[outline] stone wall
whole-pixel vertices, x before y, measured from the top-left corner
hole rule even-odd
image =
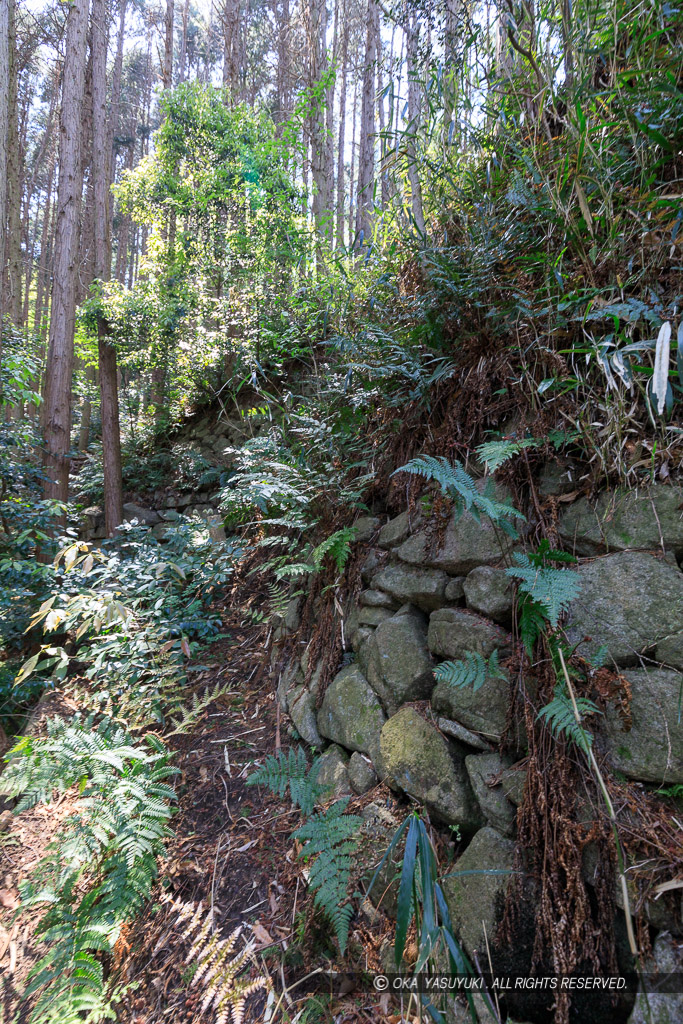
[[[346,663],[318,701],[319,671],[306,688],[307,650],[279,676],[278,697],[300,737],[323,751],[323,777],[340,793],[364,793],[381,780],[425,805],[434,820],[456,827],[466,845],[455,868],[511,870],[517,815],[525,783],[525,737],[521,723],[513,723],[503,754],[498,748],[506,726],[511,680],[489,677],[477,691],[434,682],[435,665],[475,650],[487,658],[496,649],[503,661],[512,644],[513,593],[504,568],[509,565],[513,543],[486,521],[477,524],[469,515],[451,519],[440,539],[433,538],[428,519],[402,514],[386,523],[368,516],[358,521],[359,541],[367,550],[362,575],[365,588],[343,619]],[[577,554],[581,589],[566,622],[567,635],[589,656],[605,646],[608,661],[622,672],[631,690],[631,727],[627,732],[616,707],[609,709],[596,730],[596,748],[625,779],[656,786],[683,784],[683,729],[679,720],[683,676],[683,490],[657,484],[646,492],[604,493],[593,503],[584,498],[562,506],[558,532],[565,549]],[[489,922],[491,936],[508,878],[504,874],[467,876],[448,886],[454,924],[469,954],[482,950],[482,920]],[[680,915],[651,904],[648,909],[654,926],[680,932]],[[280,636],[297,629],[296,604],[280,627]],[[590,882],[589,856],[585,875]]]

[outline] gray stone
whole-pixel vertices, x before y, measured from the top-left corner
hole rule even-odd
[[[322,740],[317,727],[317,716],[314,695],[302,685],[290,695],[288,701],[289,714],[296,729],[303,740],[310,745],[318,747],[322,746]]]
[[[355,793],[362,794],[376,786],[378,782],[378,778],[371,761],[364,755],[358,752],[354,752],[351,756],[348,766],[348,772],[351,786]]]
[[[628,1024],[683,1024],[683,993],[650,993],[646,996],[641,990],[637,996]],[[665,932],[657,936],[653,946],[653,962],[644,966],[644,972],[657,972],[664,975],[671,974],[680,976],[683,971],[683,949],[680,943],[675,942],[669,934]]]
[[[337,745],[333,745],[320,756],[317,783],[321,786],[327,787],[326,791],[319,800],[324,803],[352,794],[348,771],[348,755]]]
[[[452,754],[452,749],[435,727],[424,720],[413,708],[405,707],[387,721],[382,730],[380,746],[383,771],[388,780],[427,807],[433,815],[449,824],[459,825],[464,831],[473,831],[482,821],[462,760],[456,761]]]
[[[362,592],[359,599],[361,605],[369,607],[389,608],[390,609],[397,607],[397,603],[387,594],[373,589],[369,589]]]
[[[465,592],[464,587],[464,583],[465,577],[457,577],[450,580],[445,589],[445,597],[447,601],[453,602],[461,600],[464,596]]]
[[[351,641],[351,648],[356,654],[360,665],[360,653],[363,648],[366,641],[373,635],[374,631],[372,627],[366,626],[364,627],[360,627],[353,633]],[[361,664],[361,670],[367,677],[367,671]]]
[[[434,545],[427,531],[416,534],[403,543],[396,551],[400,559],[411,564],[419,564],[443,570],[452,575],[465,575],[478,566],[497,563],[509,553],[513,541],[484,515],[478,523],[468,511],[459,515],[455,512],[449,521],[441,544]],[[497,500],[510,500],[508,496],[499,487],[496,494]],[[477,486],[483,490],[483,481]]]
[[[497,569],[487,566],[481,566],[474,569],[465,579],[463,587],[468,608],[480,613],[498,622],[509,622],[512,614],[513,600],[513,591],[511,578],[506,575],[505,569]]]
[[[577,469],[573,463],[551,461],[544,464],[540,471],[536,487],[538,495],[545,496],[563,495],[570,492],[576,487]]]
[[[426,611],[430,611],[443,606],[445,599],[445,590],[449,580],[448,576],[440,571],[398,564],[385,567],[374,576],[371,582],[373,589],[387,592],[399,603],[410,603]]]
[[[177,510],[173,509],[167,509],[163,510],[159,510],[157,514],[158,514],[160,519],[165,522],[177,522],[181,517]]]
[[[432,707],[436,713],[456,722],[496,743],[500,741],[505,728],[509,696],[509,685],[506,679],[487,676],[481,687],[476,691],[470,686],[457,687],[444,680],[437,683],[432,695]]]
[[[501,783],[506,796],[515,806],[519,806],[523,800],[524,790],[527,774],[527,769],[518,767],[513,765],[513,766],[504,770],[501,777]]]
[[[220,517],[212,516],[207,519],[207,523],[209,532],[209,536],[212,541],[217,544],[224,542],[226,539],[226,535],[223,523]]]
[[[589,637],[589,641],[581,644],[580,653],[591,658],[603,644],[616,665],[638,664],[639,656],[654,650],[660,640],[680,632],[683,615],[683,573],[666,562],[648,553],[627,551],[600,558],[579,567],[580,591],[570,607],[566,631],[571,643],[577,643]]]
[[[437,721],[438,728],[444,733],[462,743],[482,751],[490,752],[491,748],[489,744],[479,736],[458,723],[446,718],[440,717]]]
[[[288,632],[296,632],[300,624],[300,611],[303,599],[300,597],[291,599],[287,604],[284,619],[284,625]]]
[[[382,563],[383,553],[378,553],[376,549],[371,549],[368,554],[361,568],[361,578],[364,583],[368,584],[370,580]]]
[[[327,689],[318,716],[318,729],[321,735],[349,749],[365,753],[376,763],[379,756],[379,737],[386,718],[376,695],[357,665],[351,665],[339,672]]]
[[[294,659],[279,672],[276,690],[276,695],[282,709],[286,712],[288,711],[289,697],[290,693],[304,684],[304,677],[299,665]],[[273,653],[276,660],[280,656],[276,648]]]
[[[502,836],[488,825],[477,833],[455,865],[454,872],[474,872],[470,874],[445,878],[443,882],[445,894],[454,928],[469,955],[479,951],[481,961],[486,962],[486,937],[490,945],[500,919],[500,913],[513,868],[515,845],[513,841]]]
[[[438,657],[453,659],[460,659],[469,651],[476,652],[487,658],[497,649],[507,646],[511,640],[510,635],[499,627],[470,611],[456,608],[445,608],[433,612],[429,620],[428,643],[429,649]]]
[[[123,507],[123,515],[124,521],[130,522],[135,520],[146,525],[153,525],[159,523],[160,519],[159,515],[156,511],[142,507],[134,503],[126,503]]]
[[[388,713],[392,714],[404,703],[429,697],[434,686],[433,661],[427,647],[426,634],[426,621],[422,615],[414,613],[399,613],[383,622],[359,652],[359,661],[366,667],[368,681],[380,698]]]
[[[673,784],[683,784],[683,725],[678,720],[678,711],[683,681],[683,675],[674,671],[659,669],[635,669],[623,671],[630,686],[632,696],[630,708],[633,728],[628,732],[623,732],[623,724],[616,710],[611,705],[606,712],[604,726],[612,766],[629,778],[650,782]]]
[[[151,527],[151,535],[161,542],[166,540],[169,534],[173,532],[173,526],[166,522],[158,522]]]
[[[607,551],[620,551],[628,549],[644,549],[653,550],[662,547],[672,551],[679,557],[683,556],[683,487],[655,484],[639,491],[618,489],[612,492],[603,492],[594,504],[583,498],[570,506],[561,517],[559,525],[559,536],[566,546],[580,555],[589,555]]]
[[[469,754],[465,759],[465,764],[474,793],[488,824],[504,835],[511,837],[514,832],[516,813],[512,804],[508,799],[501,784],[502,774],[505,768],[509,767],[510,759],[501,757],[498,753]]]
[[[391,548],[403,542],[410,532],[410,520],[407,512],[403,512],[398,516],[387,523],[380,531],[378,541],[379,546],[383,548]]]
[[[393,611],[389,609],[381,607],[361,607],[358,613],[357,619],[359,626],[378,626],[393,616]]]
[[[360,542],[368,542],[379,526],[381,520],[377,517],[369,516],[361,516],[354,522],[355,536],[355,541]]]
[[[683,669],[683,632],[665,638],[658,643],[655,652],[655,660],[666,665],[679,669]]]

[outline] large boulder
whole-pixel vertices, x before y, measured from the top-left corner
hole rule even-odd
[[[411,522],[408,512],[403,512],[398,516],[386,523],[380,531],[378,539],[379,546],[383,548],[392,548],[404,541],[408,537],[411,527]]]
[[[680,632],[683,619],[683,572],[669,563],[646,552],[624,551],[597,559],[579,567],[580,591],[570,607],[566,632],[572,644],[587,640],[581,644],[580,653],[590,658],[604,645],[616,665],[633,665],[639,662],[640,656],[653,650],[660,641]]]
[[[348,773],[351,786],[355,793],[362,794],[376,786],[378,782],[378,778],[372,763],[368,757],[358,752],[354,752],[349,760],[348,767]]]
[[[562,515],[559,525],[559,535],[566,547],[580,555],[590,555],[606,551],[620,551],[628,549],[659,549],[663,541],[665,549],[672,551],[679,557],[683,556],[683,487],[655,484],[647,491],[619,490],[602,493],[594,504],[583,498],[571,505]]]
[[[310,745],[320,747],[322,742],[317,726],[317,719],[314,696],[306,687],[302,686],[289,695],[288,703],[289,713],[296,730],[304,741]]]
[[[432,613],[429,620],[428,643],[430,651],[438,657],[453,659],[462,658],[469,651],[476,652],[487,658],[497,649],[507,646],[511,639],[507,632],[485,619],[468,610],[457,608],[443,608]]]
[[[501,784],[503,771],[510,766],[511,760],[496,753],[469,754],[465,759],[465,765],[475,795],[488,824],[504,835],[511,837],[514,833],[516,810],[507,797]]]
[[[318,763],[318,771],[316,781],[319,786],[325,787],[325,791],[320,798],[321,802],[326,803],[331,800],[352,795],[352,791],[348,771],[348,755],[337,745],[333,745],[320,756]]]
[[[503,569],[496,569],[489,566],[481,566],[472,570],[464,581],[463,588],[468,608],[498,622],[508,623],[512,615],[513,599],[513,592],[512,581]]]
[[[647,995],[639,991],[628,1024],[683,1024],[683,993],[679,990],[672,992],[657,992],[657,976],[671,976],[675,979],[680,979],[683,974],[683,955],[680,944],[674,941],[669,933],[661,933],[654,942],[652,960],[645,965],[645,976],[654,982],[653,989]]]
[[[151,526],[160,522],[160,517],[157,511],[140,506],[134,503],[127,503],[123,505],[123,519],[127,522],[132,522],[136,520],[138,523]]]
[[[455,931],[470,957],[477,951],[480,955],[480,961],[487,963],[486,943],[492,944],[500,918],[505,894],[513,870],[515,846],[514,842],[504,837],[494,829],[488,826],[479,830],[455,865],[453,872],[443,881],[445,895]]]
[[[383,771],[386,779],[426,806],[433,815],[448,824],[457,825],[465,831],[473,831],[481,822],[481,815],[472,791],[462,759],[454,758],[454,751],[437,729],[426,721],[412,707],[404,707],[383,726],[380,744]]]
[[[434,543],[429,531],[424,530],[408,538],[397,550],[398,557],[405,562],[441,569],[451,575],[465,575],[478,566],[497,563],[509,553],[512,543],[510,537],[494,525],[488,517],[482,516],[478,523],[470,513],[465,511],[461,513],[456,512],[451,516],[441,543]],[[507,500],[507,496],[499,488],[496,494],[497,500]],[[483,482],[478,486],[483,490]]]
[[[505,729],[509,697],[509,684],[506,679],[487,675],[481,687],[475,691],[472,686],[456,686],[445,680],[439,681],[432,694],[432,707],[436,713],[456,722],[496,743],[500,742]]]
[[[396,608],[400,602],[396,602],[390,595],[373,589],[367,589],[360,594],[359,602],[361,606],[377,608]]]
[[[433,669],[434,663],[427,646],[426,619],[417,611],[402,611],[380,624],[359,652],[359,662],[367,674],[368,681],[380,698],[388,713],[392,714],[405,702],[429,698],[434,685]]]
[[[384,591],[400,603],[410,603],[426,611],[437,609],[445,603],[445,592],[450,578],[443,571],[419,567],[411,567],[401,564],[384,567],[373,577],[371,584],[374,590]]]
[[[374,763],[378,763],[380,734],[386,719],[378,698],[356,664],[347,667],[337,674],[325,693],[318,715],[318,729],[321,735],[349,749],[366,753]]]
[[[367,515],[359,517],[354,524],[355,535],[353,539],[357,542],[368,542],[372,537],[379,526],[380,522],[379,518]]]
[[[631,669],[623,673],[630,686],[632,695],[630,707],[632,726],[628,732],[624,731],[622,720],[616,710],[610,706],[603,722],[612,766],[629,778],[656,783],[683,784],[683,725],[679,720],[679,710],[683,681],[683,675],[674,671],[659,669]]]

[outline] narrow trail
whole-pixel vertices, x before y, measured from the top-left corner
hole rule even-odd
[[[245,785],[257,762],[291,743],[288,720],[280,711],[268,658],[269,625],[254,621],[265,596],[253,591],[253,577],[248,588],[238,582],[222,608],[223,632],[188,669],[192,692],[202,693],[219,682],[225,691],[203,713],[191,732],[172,739],[178,805],[171,823],[173,831],[152,899],[144,914],[124,928],[108,968],[111,982],[125,993],[117,1009],[117,1024],[202,1024],[219,1019],[202,1005],[205,985],[192,985],[193,955],[181,909],[202,906],[202,914],[210,916],[211,933],[224,940],[240,927],[237,950],[250,940],[255,947],[245,972],[250,979],[265,978],[266,985],[247,998],[244,1022],[294,1021],[305,1008],[316,1010],[307,1020],[350,1024],[389,1019],[379,1008],[377,993],[347,991],[331,996],[329,984],[319,984],[321,972],[341,966],[328,928],[314,913],[292,833],[301,822],[299,811],[261,787]],[[41,912],[23,911],[17,916],[19,885],[44,854],[61,823],[76,805],[70,792],[48,805],[42,804],[17,816],[5,810],[0,835],[0,975],[3,985],[0,1020],[20,1024],[28,1018],[31,1005],[21,997],[30,970],[44,952],[32,936]],[[354,919],[349,953],[344,963],[350,970],[379,969],[379,947],[391,932],[384,914],[374,914],[371,922],[361,913]],[[354,800],[350,808],[357,813],[373,801],[391,807],[395,802],[388,789],[382,786]],[[69,716],[77,709],[55,697],[43,712]]]

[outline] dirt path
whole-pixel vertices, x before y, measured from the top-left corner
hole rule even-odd
[[[311,972],[340,967],[329,930],[314,914],[291,833],[300,823],[300,813],[262,788],[245,785],[255,763],[289,744],[288,722],[280,715],[266,655],[267,625],[254,625],[250,607],[258,607],[258,595],[252,595],[248,603],[224,609],[224,638],[211,645],[190,672],[193,688],[200,692],[219,681],[227,691],[205,711],[191,733],[174,740],[178,805],[166,861],[162,863],[154,901],[120,936],[111,970],[113,983],[127,989],[117,1011],[118,1024],[202,1024],[220,1019],[212,1010],[202,1006],[205,985],[191,983],[196,962],[180,908],[202,904],[202,913],[210,918],[211,932],[222,939],[242,927],[236,950],[248,939],[256,945],[246,973],[267,983],[248,998],[243,1015],[248,1024],[267,1020],[352,1023],[384,1020],[372,991],[333,997],[298,984]],[[34,922],[27,913],[14,920],[19,882],[39,859],[61,820],[71,809],[68,798],[48,807],[42,805],[11,820],[11,830],[0,837],[0,940],[0,978],[2,982],[4,1021],[26,1020],[29,1008],[22,1004],[21,992],[28,971],[39,955],[31,936]],[[377,967],[382,929],[360,919],[352,925],[356,967]],[[379,790],[353,802],[356,812],[373,798],[392,803],[388,790]]]

